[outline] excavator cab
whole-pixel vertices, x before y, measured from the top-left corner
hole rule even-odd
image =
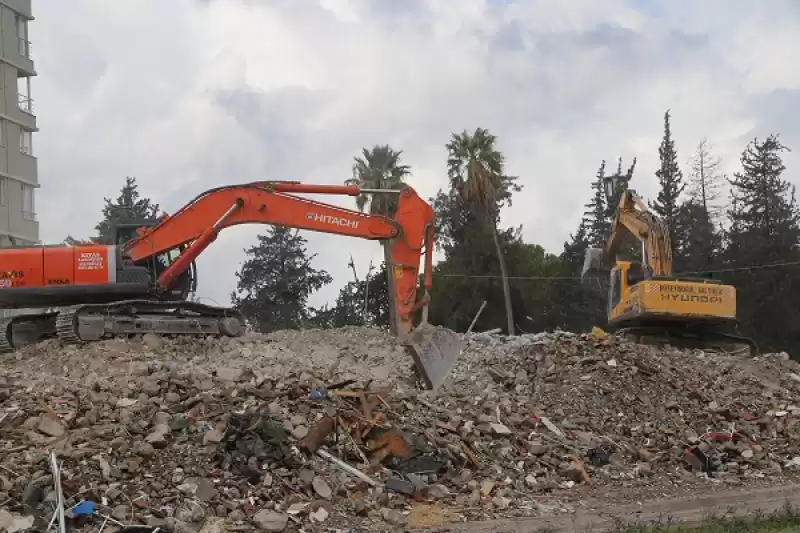
[[[113,230],[113,244],[117,245],[121,245],[137,237],[137,229],[145,227],[151,227],[157,223],[158,219],[141,219],[135,221],[131,220],[114,225]]]
[[[193,260],[188,269],[179,276],[174,285],[171,289],[162,295],[164,300],[187,300],[190,295],[195,293],[197,288],[197,271],[196,264]],[[114,225],[112,242],[117,246],[121,246],[139,236],[138,229],[155,226],[160,220],[153,218],[130,220]],[[151,278],[153,282],[177,259],[186,247],[186,245],[182,245],[158,255],[150,257],[135,266],[146,266],[151,273]],[[126,259],[123,254],[122,261]]]

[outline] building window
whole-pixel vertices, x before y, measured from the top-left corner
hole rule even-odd
[[[24,219],[32,221],[36,220],[35,203],[34,195],[35,191],[34,187],[23,183],[22,186],[22,214]]]
[[[7,178],[0,178],[0,205],[5,206],[7,205]]]
[[[27,58],[31,58],[30,51],[30,43],[28,39],[28,20],[20,15],[16,15],[16,20],[18,43],[18,48],[19,54]]]
[[[20,152],[29,156],[33,156],[32,145],[32,132],[21,128],[20,133]]]

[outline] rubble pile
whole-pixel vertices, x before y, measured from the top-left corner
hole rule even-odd
[[[800,467],[800,366],[783,354],[752,357],[653,348],[622,342],[603,334],[575,335],[560,332],[516,337],[477,334],[466,337],[462,357],[437,394],[418,390],[411,359],[392,337],[374,329],[346,328],[247,336],[239,339],[164,339],[153,337],[69,347],[50,340],[4,358],[0,367],[0,530],[19,530],[20,524],[46,531],[61,491],[67,516],[76,526],[113,528],[137,524],[191,531],[224,521],[227,528],[265,531],[350,529],[361,520],[372,528],[433,526],[450,521],[546,513],[592,494],[665,494],[693,487],[782,481]]]

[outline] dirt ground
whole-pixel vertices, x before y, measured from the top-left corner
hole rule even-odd
[[[734,514],[738,516],[751,514],[760,511],[768,513],[778,510],[787,503],[800,507],[800,483],[743,491],[734,491],[706,494],[691,493],[681,497],[641,502],[643,503],[614,506],[597,500],[585,500],[572,512],[534,518],[509,519],[444,525],[437,527],[419,527],[416,531],[460,533],[536,533],[543,530],[581,533],[585,531],[600,532],[612,527],[617,519],[629,522],[662,523],[668,519],[678,521],[687,526],[698,525],[711,515]]]

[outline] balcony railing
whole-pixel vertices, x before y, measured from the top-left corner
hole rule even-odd
[[[20,37],[18,39],[18,50],[19,54],[27,58],[31,59],[31,42],[24,38]]]
[[[19,109],[30,114],[33,114],[33,99],[26,95],[22,94],[18,94],[18,105]]]
[[[37,216],[36,212],[23,210],[22,212],[22,216],[24,220],[31,221],[37,221]]]

